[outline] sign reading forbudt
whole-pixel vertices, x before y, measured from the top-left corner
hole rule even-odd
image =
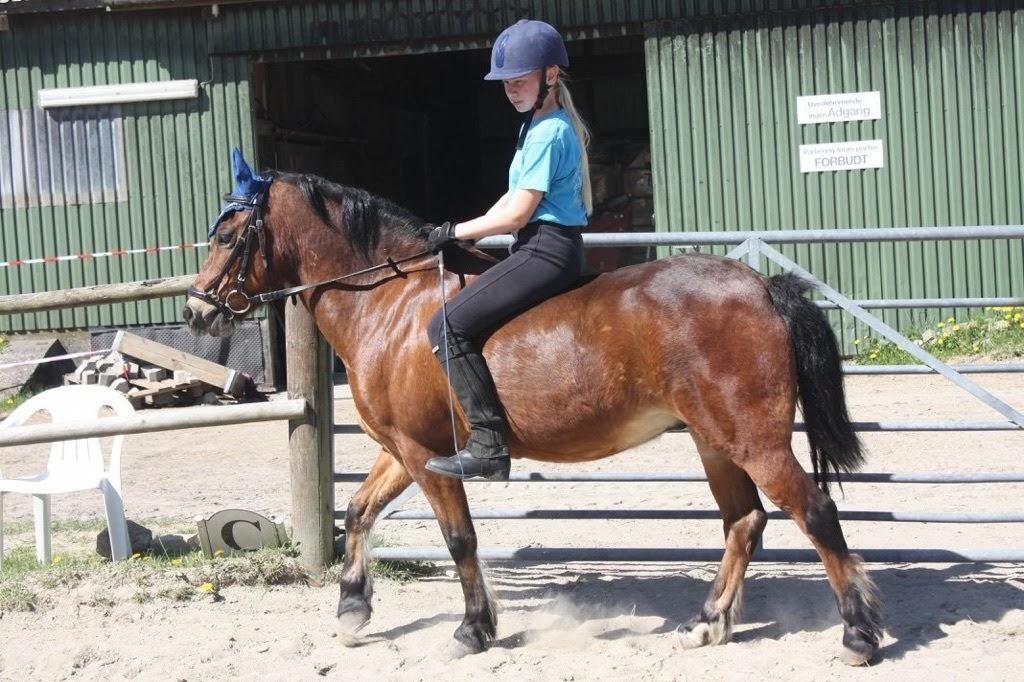
[[[799,145],[801,173],[876,168],[884,167],[883,140],[864,140],[862,141]]]
[[[862,120],[881,119],[881,100],[879,91],[866,92],[805,96],[797,97],[797,115],[799,124],[808,124]]]

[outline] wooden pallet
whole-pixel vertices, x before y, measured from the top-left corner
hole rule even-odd
[[[185,380],[176,380],[172,378],[159,381],[151,381],[140,378],[127,379],[130,387],[124,394],[136,409],[140,409],[143,405],[158,406],[169,404],[186,395],[196,398],[211,389],[206,383],[194,378],[189,378]],[[81,382],[72,374],[67,374],[64,379],[65,384],[76,384]]]

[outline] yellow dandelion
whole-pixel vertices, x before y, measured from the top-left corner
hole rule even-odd
[[[200,586],[200,590],[205,593],[209,593],[213,592],[215,588],[213,584],[209,582],[205,582]]]
[[[142,554],[138,553],[134,553],[131,557],[132,560],[136,560],[140,558]]]
[[[56,565],[60,564],[62,560],[61,556],[57,555],[52,558],[52,565],[56,566]]]
[[[861,341],[861,339],[856,339],[852,341],[855,346],[857,345],[860,345]]]
[[[1014,319],[1019,321],[1020,320],[1024,317],[1021,313],[1017,313],[1013,315]]]
[[[172,565],[177,566],[181,566],[183,562],[182,559],[178,558],[179,559],[173,559],[171,562]]]
[[[954,323],[955,321],[955,317],[950,316],[947,320],[948,323]]]
[[[937,324],[937,328],[942,329],[945,327],[945,323],[944,322],[940,322]]]
[[[219,557],[224,555],[224,551],[220,549],[219,549],[214,552],[214,557]]]

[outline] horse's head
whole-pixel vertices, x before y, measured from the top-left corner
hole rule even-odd
[[[268,256],[267,236],[264,227],[264,214],[272,182],[271,178],[254,175],[239,150],[235,149],[233,155],[235,186],[233,192],[224,196],[224,208],[208,229],[210,251],[194,282],[182,314],[193,334],[207,333],[213,336],[227,336],[232,333],[235,321],[244,317],[255,306],[252,299],[259,293],[267,278]]]
[[[254,174],[237,149],[233,158],[236,187],[224,197],[224,207],[209,229],[210,251],[190,291],[182,316],[194,334],[231,335],[235,323],[260,304],[311,289],[310,300],[317,300],[326,291],[360,291],[406,275],[398,265],[415,261],[414,268],[434,268],[425,240],[430,227],[403,208],[361,189],[339,185],[313,175],[272,172],[260,177]],[[485,255],[458,253],[448,263],[457,272],[476,274],[490,265]]]

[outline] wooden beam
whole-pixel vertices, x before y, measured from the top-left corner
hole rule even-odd
[[[159,343],[122,330],[117,332],[111,349],[128,356],[172,370],[183,370],[205,383],[219,387],[224,391],[237,396],[244,387],[245,377],[238,371]]]
[[[184,294],[195,279],[195,274],[162,279],[148,280],[126,283],[101,285],[63,290],[0,296],[0,314],[25,313],[84,306],[143,300],[173,296]]]
[[[333,466],[333,399],[331,363],[333,359],[331,349],[317,329],[311,316],[303,304],[285,303],[288,395],[292,399],[301,399],[312,407],[303,417],[289,421],[290,463],[293,541],[298,547],[302,564],[310,571],[318,572],[326,569],[334,560],[333,529],[334,501]]]
[[[0,447],[7,447],[113,435],[146,433],[182,429],[300,418],[308,412],[305,400],[295,399],[269,402],[222,406],[202,406],[156,410],[139,413],[133,416],[100,418],[78,422],[68,422],[60,424],[43,424],[5,428],[0,425]]]

